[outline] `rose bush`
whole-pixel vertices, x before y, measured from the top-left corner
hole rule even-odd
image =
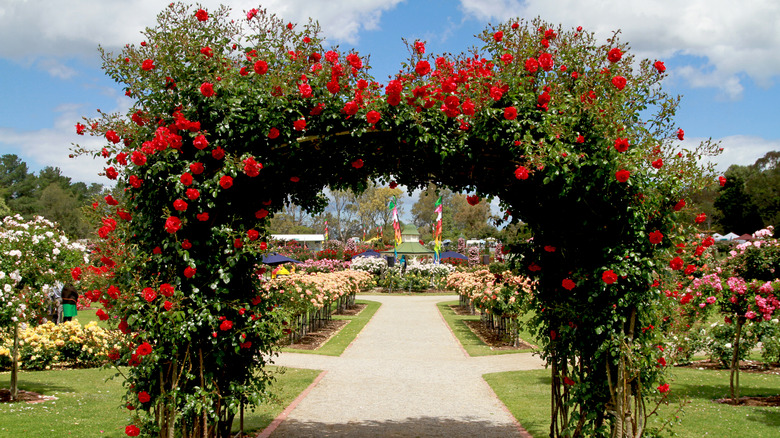
[[[325,206],[324,188],[363,190],[371,179],[392,179],[414,189],[431,182],[481,198],[498,197],[514,219],[526,222],[534,237],[528,244],[510,248],[523,275],[536,281],[532,299],[542,355],[551,366],[554,390],[551,435],[593,436],[598,434],[641,435],[645,429],[644,399],[658,393],[658,332],[639,328],[656,325],[663,296],[650,288],[660,268],[657,261],[672,249],[685,195],[707,183],[709,176],[696,159],[717,152],[710,143],[682,150],[673,116],[678,101],[661,90],[662,70],[650,60],[637,62],[616,36],[599,45],[591,32],[554,28],[543,21],[503,23],[483,32],[481,50],[457,56],[427,54],[418,40],[401,72],[382,85],[369,76],[364,58],[324,47],[315,22],[300,28],[257,10],[248,11],[246,20],[231,20],[226,9],[209,10],[206,15],[177,3],[161,12],[156,26],[146,29],[142,45],[128,44],[119,54],[103,53],[105,69],[136,102],[127,114],[102,114],[77,130],[107,138],[105,175],[127,190],[116,211],[106,215],[99,230],[109,267],[96,295],[134,341],[117,362],[130,365],[127,400],[145,390],[151,401],[135,404],[139,419],[132,433],[227,436],[238,406],[259,401],[266,378],[256,378],[280,333],[285,312],[281,294],[259,295],[254,263],[263,252],[268,218],[291,202],[315,213]],[[647,237],[656,230],[668,238],[656,244]],[[162,298],[162,285],[172,286],[171,297]],[[145,288],[160,292],[149,301]]]

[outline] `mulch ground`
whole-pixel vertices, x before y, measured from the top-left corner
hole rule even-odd
[[[293,344],[285,345],[290,348],[304,350],[315,350],[319,348],[340,331],[344,327],[351,321],[345,320],[330,320],[325,323],[324,326],[316,331],[308,333],[300,340]],[[338,315],[353,316],[357,315],[364,310],[367,304],[356,304],[352,309],[347,309]]]
[[[17,390],[17,398],[14,402],[38,403],[47,401],[52,400],[56,400],[57,398],[53,396],[45,396],[41,394],[33,392],[21,390]],[[0,403],[12,403],[10,389],[0,389]]]
[[[503,336],[494,331],[489,329],[479,320],[465,320],[464,322],[469,329],[484,343],[494,350],[520,350],[537,348],[533,345],[526,342],[521,339],[517,347],[513,346],[506,336]],[[450,307],[456,315],[470,315],[470,309],[466,307],[462,307],[457,305],[451,305]]]

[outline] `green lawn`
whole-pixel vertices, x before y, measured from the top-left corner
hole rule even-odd
[[[672,430],[680,437],[726,437],[749,436],[753,438],[773,438],[780,435],[780,407],[736,407],[711,402],[715,399],[727,397],[729,390],[729,371],[716,371],[676,368],[671,383],[670,404],[661,408],[661,417],[652,417],[650,426],[659,425],[674,414],[674,408],[681,399],[688,398],[691,402],[679,416],[679,424],[675,424]],[[549,432],[550,404],[550,370],[535,370],[487,374],[483,377],[520,423],[535,437],[546,437]],[[740,376],[742,394],[748,396],[780,394],[780,376],[742,372]]]
[[[507,354],[522,352],[529,352],[534,350],[529,349],[511,350],[495,350],[480,340],[478,336],[471,331],[464,321],[469,320],[480,320],[479,315],[457,315],[449,306],[458,304],[458,300],[441,302],[437,304],[440,312],[451,329],[466,351],[471,356],[477,356]],[[522,330],[519,334],[521,339],[533,344],[535,341],[532,334]],[[526,316],[526,319],[531,316]]]
[[[56,437],[65,436],[88,437],[125,437],[124,428],[132,420],[128,410],[122,407],[121,398],[124,393],[120,380],[105,380],[115,373],[104,369],[79,369],[30,372],[19,372],[19,389],[57,396],[57,400],[37,404],[17,403],[5,403],[0,405],[0,437]],[[286,368],[277,374],[277,380],[272,388],[273,400],[252,412],[245,413],[245,430],[258,432],[264,428],[316,378],[321,371]],[[0,387],[9,388],[10,372],[0,373]],[[237,416],[234,425],[237,432],[239,424]],[[275,367],[268,367],[276,372],[280,370]]]
[[[341,320],[349,320],[350,322],[345,326],[323,346],[316,350],[301,350],[290,348],[283,348],[282,351],[290,352],[316,354],[335,356],[340,356],[346,348],[347,348],[377,311],[381,304],[379,302],[366,300],[355,300],[359,304],[367,304],[366,308],[357,315],[353,316],[334,315],[332,319]]]

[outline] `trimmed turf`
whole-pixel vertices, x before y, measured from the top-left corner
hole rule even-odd
[[[352,342],[380,307],[381,303],[375,301],[363,300],[356,300],[356,303],[367,305],[361,313],[353,316],[339,315],[334,315],[332,319],[339,320],[349,320],[350,322],[346,325],[326,343],[316,350],[303,350],[286,347],[281,351],[289,352],[326,355],[333,356],[340,356],[344,351]]]
[[[715,403],[711,400],[727,397],[729,390],[729,371],[716,371],[676,368],[671,382],[670,403],[660,409],[660,417],[652,417],[649,426],[658,426],[672,416],[674,425],[672,430],[679,437],[726,437],[749,436],[753,438],[776,438],[780,429],[780,410],[776,407],[737,407]],[[548,437],[550,412],[550,370],[535,370],[487,374],[483,376],[517,420],[535,437]],[[742,396],[780,395],[780,376],[742,372],[740,376]],[[692,402],[674,419],[675,409],[681,399],[688,398]]]
[[[131,422],[131,415],[122,402],[123,388],[119,379],[107,380],[115,371],[95,368],[91,369],[19,372],[19,389],[56,396],[57,400],[34,404],[20,403],[0,403],[0,437],[59,437],[64,436],[87,437],[125,437],[124,427]],[[270,390],[272,395],[270,400],[253,411],[245,413],[244,432],[260,432],[316,378],[321,371],[287,368],[277,374],[277,379]],[[9,388],[10,373],[0,373],[0,387]],[[234,430],[239,430],[239,419],[236,415]],[[279,371],[278,367],[267,367],[273,371]]]
[[[497,350],[493,349],[480,340],[478,336],[463,322],[469,320],[474,320],[478,321],[481,318],[477,315],[458,315],[452,310],[450,306],[460,303],[456,300],[437,303],[440,312],[451,329],[463,347],[470,356],[477,356],[509,354],[534,351],[530,349],[506,350]],[[519,334],[521,339],[525,340],[530,343],[534,343],[533,336],[529,333],[522,330]]]

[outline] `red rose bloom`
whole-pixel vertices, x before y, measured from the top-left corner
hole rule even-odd
[[[173,286],[167,283],[164,283],[160,285],[160,294],[161,294],[166,297],[170,297],[174,294],[174,290]]]
[[[415,41],[414,44],[415,51],[419,54],[424,54],[425,52],[425,43],[421,41]]]
[[[703,223],[706,219],[706,215],[705,213],[701,213],[695,217],[695,223],[699,224]]]
[[[155,68],[155,66],[152,59],[147,59],[143,61],[141,66],[142,70],[147,71],[149,71]]]
[[[615,274],[613,270],[608,270],[603,272],[602,277],[602,281],[606,284],[610,285],[615,283],[616,282],[618,278],[616,274]]]
[[[170,301],[166,300],[165,302],[164,300],[163,308],[167,311],[169,311],[172,307],[173,304]]]
[[[193,181],[193,176],[189,173],[185,173],[180,176],[180,181],[183,185],[187,186],[191,185]]]
[[[213,88],[213,84],[206,82],[204,82],[200,87],[200,91],[204,97],[213,97],[215,93]]]
[[[147,287],[142,290],[142,295],[144,299],[148,302],[151,302],[155,300],[157,296],[157,294],[152,288],[148,287]]]
[[[294,122],[293,126],[296,131],[304,131],[306,128],[306,120],[304,119],[299,119]]]
[[[265,74],[268,70],[268,65],[266,61],[262,60],[258,60],[254,65],[253,68],[256,73],[260,75],[261,75]]]
[[[479,196],[475,195],[471,195],[466,198],[468,203],[473,206],[477,205],[480,201],[480,200]]]
[[[190,188],[188,189],[187,189],[185,193],[188,199],[192,200],[196,200],[199,196],[199,191],[196,189]]]
[[[678,129],[677,136],[677,137],[679,140],[683,140],[684,138],[684,131],[682,129]]]
[[[651,244],[657,244],[661,243],[663,239],[663,234],[659,231],[658,230],[651,232],[649,235],[649,240]]]
[[[516,178],[520,180],[526,180],[529,176],[528,169],[523,166],[519,166],[515,171],[514,173]]]
[[[198,214],[197,213],[196,217],[198,220],[199,221],[204,222],[209,220],[209,215],[207,212],[203,212]]]
[[[165,227],[166,231],[171,234],[173,234],[180,230],[182,225],[181,221],[178,217],[172,216],[171,216],[166,220]]]
[[[200,53],[209,58],[213,57],[213,50],[209,47],[207,46],[200,49]]]
[[[74,267],[71,271],[71,275],[74,281],[79,281],[82,271],[80,267]]]
[[[254,158],[250,156],[243,161],[244,165],[244,170],[245,174],[251,177],[255,177],[259,175],[259,171],[263,168],[262,164],[257,162]]]
[[[512,120],[516,119],[517,115],[517,111],[516,107],[512,106],[504,108],[504,118],[507,120]]]
[[[208,145],[209,143],[205,136],[201,134],[202,135],[198,135],[193,141],[193,145],[198,149],[201,150],[205,149]]]
[[[78,135],[84,135],[84,133],[86,126],[80,123],[78,123],[74,126],[76,127],[76,131]]]
[[[390,189],[395,189],[398,185],[398,183],[394,181],[390,181],[389,186]]]
[[[128,179],[129,184],[134,188],[140,188],[143,183],[143,180],[134,175],[131,175]]]
[[[232,187],[233,183],[233,179],[230,175],[225,175],[220,178],[220,179],[219,183],[222,188],[225,189]]]
[[[179,199],[178,199],[174,201],[173,206],[175,210],[180,211],[186,211],[188,207],[188,205],[186,201]]]
[[[280,133],[278,129],[274,127],[273,127],[269,130],[268,137],[270,139],[274,139],[278,137],[279,137]]]
[[[498,42],[502,41],[504,35],[502,31],[496,31],[493,36],[495,41]]]
[[[234,248],[239,249],[243,247],[243,243],[241,239],[237,238],[236,237],[233,244]]]
[[[198,20],[202,22],[207,20],[208,18],[208,12],[202,9],[198,9],[198,11],[196,11],[195,15]]]
[[[630,176],[630,172],[628,170],[622,169],[618,171],[617,171],[615,175],[616,179],[620,182],[623,183],[627,182]]]
[[[193,174],[197,175],[201,174],[204,170],[204,166],[203,163],[197,162],[196,162],[189,165],[189,168],[192,173]]]
[[[652,167],[659,169],[663,166],[663,160],[659,158],[651,163]]]
[[[233,325],[232,321],[228,320],[224,320],[220,325],[220,330],[225,331],[226,331],[230,330],[233,326]]]
[[[524,66],[525,70],[529,72],[530,73],[535,73],[539,68],[539,62],[534,58],[528,58],[525,62]]]
[[[671,260],[669,264],[670,268],[674,270],[678,270],[682,269],[684,265],[684,261],[678,256]]]
[[[253,229],[251,229],[247,231],[247,235],[250,241],[254,241],[258,239],[259,237],[259,232]]]
[[[674,211],[679,211],[683,208],[684,208],[686,204],[684,199],[681,199],[674,207]]]
[[[130,425],[126,426],[125,431],[126,435],[131,437],[135,437],[140,435],[140,430],[137,426],[133,425]]]
[[[533,272],[537,272],[541,270],[542,269],[541,266],[540,266],[534,262],[532,262],[528,267],[529,271]]]
[[[217,160],[219,160],[223,159],[225,155],[225,150],[220,147],[215,148],[217,149],[212,150],[212,157]]]
[[[538,60],[540,65],[544,71],[548,71],[552,70],[554,62],[551,54],[547,53],[543,53],[539,56]]]
[[[685,270],[684,272],[686,276],[692,275],[697,269],[698,268],[694,265],[688,265]]]
[[[151,399],[150,395],[145,391],[140,391],[142,392],[138,393],[138,399],[140,403],[146,403],[150,401]]]
[[[567,278],[562,281],[562,287],[570,291],[577,285],[572,281],[573,280]]]
[[[109,315],[102,309],[98,309],[96,312],[96,316],[100,319],[98,320],[104,321],[109,319]]]
[[[660,393],[665,393],[669,391],[670,387],[671,386],[667,383],[662,385],[661,385],[656,389],[658,389]]]
[[[358,169],[363,167],[364,165],[364,163],[362,159],[357,159],[351,163],[352,167]]]
[[[621,76],[616,76],[612,78],[612,83],[618,90],[622,90],[626,85],[627,81],[625,77]]]
[[[610,62],[614,63],[619,61],[622,57],[622,51],[618,48],[612,48],[608,53],[607,57]]]
[[[139,356],[145,356],[151,353],[152,351],[152,346],[147,342],[143,342],[138,346],[136,350],[136,354]]]
[[[424,60],[419,60],[421,61],[418,61],[415,67],[415,71],[419,76],[423,76],[428,74],[431,70],[431,67],[429,62]]]
[[[366,119],[368,123],[373,124],[377,123],[381,118],[381,114],[378,111],[372,110],[366,114]]]
[[[623,153],[621,152],[626,152],[629,146],[629,144],[628,139],[624,138],[619,138],[615,140],[614,146],[617,151]]]
[[[664,73],[666,69],[664,62],[660,61],[656,61],[654,64],[654,66],[658,72],[659,73]]]
[[[261,209],[257,211],[256,210],[255,217],[258,219],[262,219],[268,216],[269,212],[265,209]]]
[[[726,182],[727,182],[727,178],[723,176],[719,176],[718,178],[719,184],[721,187],[725,186]]]
[[[261,242],[260,247],[261,250],[266,250],[267,248],[267,243],[265,242]]]
[[[186,278],[193,278],[196,273],[196,268],[193,268],[188,266],[188,267],[185,268],[183,273]]]
[[[105,135],[106,139],[115,144],[117,144],[120,140],[120,139],[117,133],[113,130],[108,130]]]

